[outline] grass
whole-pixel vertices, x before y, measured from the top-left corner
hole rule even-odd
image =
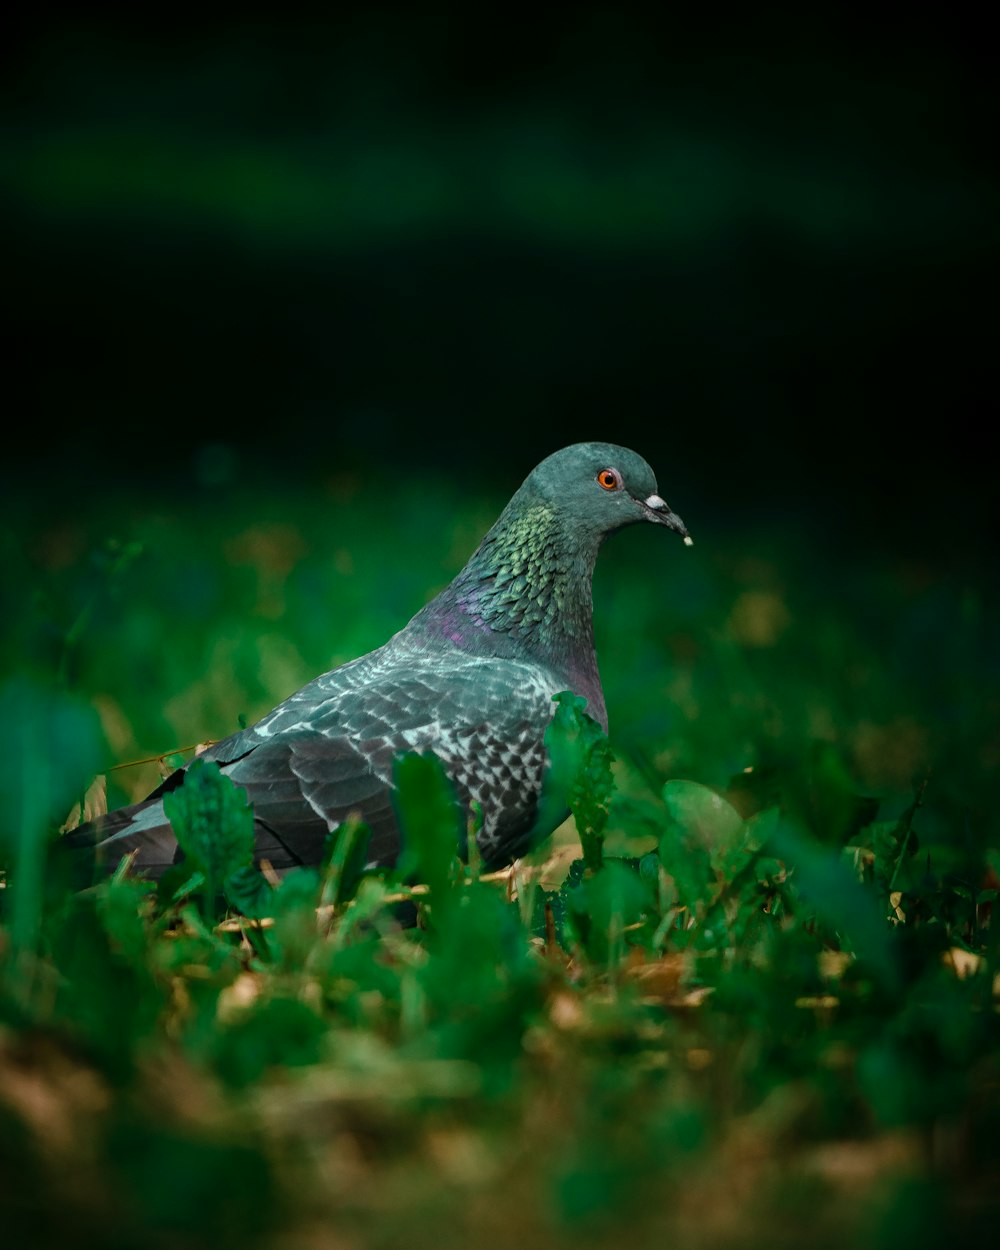
[[[314,1247],[424,1245],[918,1246],[985,1232],[996,1222],[1000,1122],[996,928],[990,924],[1000,863],[991,780],[1000,751],[992,601],[969,574],[762,526],[715,535],[694,523],[692,552],[660,533],[628,532],[608,543],[595,580],[596,629],[612,730],[586,758],[571,749],[576,822],[500,881],[459,866],[440,836],[434,776],[410,777],[405,811],[416,836],[421,928],[400,929],[393,908],[410,889],[400,878],[358,878],[345,837],[320,871],[230,886],[228,907],[196,879],[157,894],[124,876],[76,897],[61,890],[50,840],[97,773],[113,806],[147,793],[174,752],[233,731],[322,670],[379,644],[458,569],[501,503],[409,487],[386,510],[381,492],[341,478],[322,493],[114,502],[74,520],[34,520],[29,507],[4,530],[5,577],[1,850],[7,871],[0,942],[0,1216],[11,1245]],[[215,883],[240,869],[238,815],[228,861],[209,865]]]

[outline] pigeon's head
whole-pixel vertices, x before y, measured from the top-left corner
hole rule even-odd
[[[656,481],[651,468],[641,456],[631,450],[610,443],[588,442],[572,445],[551,455],[539,464],[526,481],[525,487],[566,516],[601,537],[625,526],[641,522],[650,522],[666,526],[681,534],[689,546],[692,542],[682,521],[658,494]]]

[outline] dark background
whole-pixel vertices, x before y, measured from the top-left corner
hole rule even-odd
[[[985,33],[966,13],[902,14],[881,27],[820,5],[803,14],[642,18],[618,6],[569,12],[368,7],[279,24],[251,17],[200,17],[185,24],[155,5],[133,20],[50,10],[13,28],[4,56],[2,115],[6,303],[12,316],[11,423],[2,469],[5,498],[29,509],[83,509],[98,497],[219,492],[231,481],[308,489],[347,471],[387,493],[399,475],[439,475],[505,494],[544,453],[592,436],[631,444],[655,465],[663,493],[694,529],[766,516],[825,536],[914,555],[985,549],[996,517],[994,460],[973,427],[986,416],[995,357],[995,95]]]

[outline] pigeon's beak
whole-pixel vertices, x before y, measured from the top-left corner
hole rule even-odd
[[[660,496],[652,494],[642,502],[646,512],[646,519],[653,522],[667,526],[682,535],[686,546],[693,545],[693,541],[681,519],[674,513]]]

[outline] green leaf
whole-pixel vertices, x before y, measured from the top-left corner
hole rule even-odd
[[[551,821],[550,827],[560,823],[559,812],[569,808],[573,815],[588,867],[596,871],[603,862],[603,843],[614,786],[612,768],[613,756],[607,739],[599,724],[585,713],[586,699],[564,690],[554,697],[557,708],[543,738],[550,760],[540,801],[539,823]]]
[[[275,961],[289,971],[297,972],[304,968],[312,957],[319,938],[317,915],[321,885],[319,872],[313,867],[297,867],[284,874],[278,887],[271,894],[271,914],[275,920],[268,939]]]
[[[665,783],[662,793],[667,810],[668,822],[687,842],[694,841],[711,850],[730,846],[738,840],[743,830],[743,821],[736,809],[723,797],[707,786],[689,780],[672,780]]]
[[[660,865],[659,858],[656,851],[651,851],[639,859],[638,870],[640,877],[651,882],[658,882]]]
[[[838,850],[822,846],[797,829],[787,820],[774,831],[773,842],[775,852],[782,857],[794,874],[792,884],[800,897],[858,958],[864,960],[887,988],[896,986],[898,971],[890,941],[890,929],[873,892],[862,886]]]
[[[566,920],[590,958],[596,962],[615,962],[624,952],[627,943],[625,929],[655,911],[656,883],[640,875],[638,860],[631,864],[609,859],[604,862],[603,871],[590,875],[566,893]]]
[[[548,935],[549,923],[547,911],[551,913],[551,922],[556,941],[561,945],[565,945],[566,890],[564,886],[557,890],[549,891],[539,887],[532,899],[532,911],[529,927],[532,936],[545,939]]]
[[[255,865],[245,865],[229,875],[225,880],[223,888],[225,898],[228,904],[243,915],[251,919],[261,919],[272,914],[274,907],[274,889]]]
[[[365,823],[357,819],[348,819],[335,828],[326,838],[321,865],[322,884],[321,903],[339,906],[354,898],[364,874],[364,868],[371,839],[371,830]]]
[[[276,997],[257,1001],[237,1016],[229,1027],[219,1031],[214,1046],[214,1057],[219,1075],[228,1085],[239,1088],[259,1079],[268,1069],[309,1065],[317,1062],[321,1055],[328,1028],[321,1016],[309,1005],[296,998]]]
[[[437,756],[412,753],[398,757],[394,763],[394,804],[401,828],[402,848],[397,870],[404,880],[412,880],[428,886],[434,904],[445,905],[455,876],[463,822],[453,786],[448,779]]]
[[[842,845],[876,817],[879,801],[857,793],[854,781],[843,758],[835,746],[825,742],[814,742],[811,746],[803,774],[786,795],[785,809],[814,834],[819,841],[832,845]]]
[[[164,872],[157,883],[156,894],[160,907],[167,908],[181,902],[203,887],[206,880],[205,874],[190,861],[186,860],[179,863],[173,864]]]
[[[149,882],[126,877],[102,882],[95,891],[98,914],[112,949],[136,969],[145,971],[149,954],[150,932],[143,914],[143,905],[154,889]]]
[[[138,910],[140,892],[132,882],[101,886],[97,890],[71,896],[47,938],[59,978],[52,986],[56,996],[51,1008],[73,1036],[84,1040],[91,1052],[115,1072],[126,1073],[135,1061],[137,1041],[155,1027],[163,1008],[164,985],[156,981],[149,967],[148,948]]]
[[[196,758],[187,769],[182,785],[164,795],[164,809],[178,842],[185,854],[206,876],[205,897],[213,897],[222,887],[223,883],[239,870],[252,864],[254,845],[254,819],[245,792],[222,774],[217,763]]]
[[[695,782],[678,780],[667,782],[662,790],[666,809],[666,826],[658,844],[658,856],[664,870],[673,881],[679,903],[693,912],[712,895],[717,878],[712,862],[711,851],[718,845],[724,846],[741,831],[743,823],[733,808],[715,792]]]
[[[95,709],[65,692],[19,676],[7,682],[0,691],[0,861],[10,872],[11,941],[17,949],[34,947],[43,911],[49,835],[75,801],[80,799],[101,762],[103,739]]]

